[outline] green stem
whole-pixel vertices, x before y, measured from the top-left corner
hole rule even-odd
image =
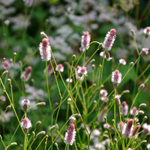
[[[47,89],[49,102],[50,109],[51,113],[50,111],[51,117],[51,127],[53,124],[53,111],[51,102],[50,98],[50,94],[48,82],[48,74],[47,70],[48,72],[47,65],[47,60],[46,62],[46,77]],[[52,144],[51,142],[52,146],[52,150],[53,150],[53,135],[51,130],[51,140]],[[52,65],[52,64],[51,63],[51,65]]]
[[[24,149],[22,150],[27,150],[27,133],[25,133],[24,140]]]

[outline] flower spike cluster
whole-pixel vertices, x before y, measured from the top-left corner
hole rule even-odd
[[[39,48],[40,53],[41,57],[41,59],[45,61],[49,61],[51,58],[51,48],[49,42],[50,41],[46,38],[43,38],[42,43],[40,43]]]
[[[76,79],[80,79],[82,81],[84,78],[85,75],[86,77],[87,73],[86,67],[77,66],[75,70],[76,76],[75,74],[76,78]]]
[[[115,89],[121,81],[122,75],[119,71],[120,70],[114,70],[116,71],[112,72],[112,78],[111,79],[114,84]]]
[[[24,0],[25,4],[27,7],[31,7],[33,4],[33,0]]]
[[[105,89],[102,89],[100,90],[101,100],[106,102],[107,101],[107,97],[108,93]]]
[[[103,43],[103,47],[106,51],[110,51],[114,43],[116,34],[116,30],[115,29],[111,29],[110,32],[108,32]]]
[[[30,66],[29,65],[21,75],[21,77],[20,77],[22,81],[28,81],[31,75],[32,67]]]
[[[66,133],[65,132],[65,136],[64,140],[65,138],[65,143],[68,144],[70,144],[72,146],[75,140],[76,133],[75,129],[75,125],[72,123],[75,121],[75,117],[73,116],[72,116],[68,119],[70,119],[70,124],[68,129]]]
[[[84,50],[89,48],[89,46],[88,46],[90,43],[90,38],[91,40],[90,35],[88,31],[84,31],[86,32],[83,32],[83,34],[81,38],[81,44],[80,51],[82,52],[86,51]]]
[[[150,34],[150,26],[149,26],[145,28],[143,32],[147,38]]]
[[[64,66],[62,64],[58,64],[55,70],[58,71],[63,72],[64,70]]]
[[[21,123],[21,126],[24,130],[26,134],[32,126],[31,122],[27,117],[23,119]]]

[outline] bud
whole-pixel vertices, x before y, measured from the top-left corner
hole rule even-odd
[[[37,121],[35,125],[35,127],[39,126],[41,123],[41,121]]]
[[[127,101],[123,101],[121,107],[121,113],[125,116],[127,116],[128,112],[128,106],[126,102]]]
[[[142,48],[142,52],[141,50],[140,55],[148,55],[149,51],[149,48]]]
[[[81,114],[77,113],[72,115],[75,117],[81,117]]]
[[[31,7],[33,3],[33,0],[22,0],[24,1],[26,6],[29,7]]]
[[[70,102],[71,102],[71,98],[68,98],[67,101]]]
[[[11,82],[11,79],[9,78],[8,77],[7,81]]]
[[[145,28],[143,32],[144,33],[146,38],[150,35],[150,27],[149,26]]]
[[[35,133],[36,132],[32,131],[33,136],[35,137]]]
[[[64,66],[61,64],[59,64],[57,65],[55,70],[57,71],[64,72]]]
[[[74,59],[75,61],[76,56],[74,53],[72,56],[73,61]]]
[[[147,147],[148,150],[150,150],[150,144],[148,144]]]
[[[36,138],[41,135],[45,135],[47,133],[44,131],[39,131],[41,132],[37,133]]]
[[[140,142],[142,143],[147,143],[147,140],[143,140],[143,141]]]
[[[6,70],[2,73],[1,77],[2,76],[10,71],[8,71],[8,70]]]
[[[145,85],[143,84],[141,84],[138,89],[138,91],[139,91],[145,88]]]
[[[76,119],[73,115],[69,117],[70,123],[73,123]]]
[[[90,62],[90,63],[95,62],[95,59],[92,59]]]
[[[131,115],[133,116],[138,115],[138,111],[136,107],[133,107],[130,112]]]
[[[147,106],[146,103],[142,103],[138,106],[141,107],[146,107]]]
[[[90,38],[91,40],[90,35],[88,31],[84,31],[86,32],[83,32],[83,34],[81,38],[81,44],[80,51],[83,52],[89,48],[90,40]]]
[[[46,103],[44,102],[41,102],[37,103],[37,105],[46,105]]]
[[[139,114],[142,115],[144,114],[144,111],[143,110],[139,110]]]
[[[126,61],[124,59],[120,59],[119,62],[118,66],[119,64],[119,66],[124,65],[126,65]]]
[[[131,32],[134,37],[135,33],[133,29],[131,29]]]
[[[106,116],[106,112],[107,114],[108,108],[106,107],[104,107],[98,118],[98,119],[100,122],[104,122],[105,121],[104,119]],[[107,119],[107,118],[106,117],[106,119]]]
[[[94,71],[95,67],[95,64],[92,64],[92,68]]]
[[[30,105],[30,101],[27,99],[25,99],[21,101],[21,104],[25,112],[26,110],[27,112],[27,108],[28,109]]]
[[[11,108],[12,107],[11,104],[7,106],[6,109],[7,110]]]
[[[48,37],[44,32],[40,32],[41,36],[43,36],[43,37],[48,39]]]
[[[53,126],[49,128],[49,131],[51,131],[55,129],[59,129],[59,128],[58,124],[57,124],[53,125]]]
[[[143,121],[147,120],[147,116],[144,116]]]
[[[22,81],[28,81],[31,75],[32,67],[30,66],[29,65],[21,75],[21,77],[20,77]]]
[[[18,55],[16,54],[18,53],[14,52],[14,56]]]
[[[4,101],[2,102],[6,101],[6,97],[2,95],[1,97],[0,95],[0,101]]]
[[[17,143],[16,142],[12,142],[10,145],[10,146],[17,145]]]
[[[134,66],[134,62],[131,62],[130,64],[130,68]]]
[[[19,65],[22,66],[22,61],[19,61]]]
[[[129,90],[125,90],[120,94],[122,95],[126,93],[130,93],[130,91]]]

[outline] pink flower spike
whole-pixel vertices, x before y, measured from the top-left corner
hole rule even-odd
[[[134,120],[132,119],[128,119],[126,125],[125,123],[123,127],[122,134],[125,136],[123,137],[130,138],[132,135],[133,128],[134,122]]]
[[[121,131],[122,131],[124,124],[124,122],[119,122],[117,126],[118,128],[119,133]]]
[[[103,125],[104,128],[109,129],[110,128],[110,124],[106,123]]]
[[[68,144],[70,144],[72,146],[75,140],[76,133],[75,128],[75,126],[72,122],[69,126],[69,128],[65,134],[65,138],[63,139],[65,139],[65,143]]]
[[[106,51],[102,51],[101,53],[100,51],[100,57],[102,57],[103,59],[105,52]],[[106,59],[106,56],[105,57]]]
[[[51,58],[51,48],[49,44],[49,40],[46,38],[45,37],[42,41],[42,43],[40,43],[39,48],[40,53],[41,57],[41,59],[45,61],[49,61]]]
[[[104,122],[105,121],[104,117],[106,116],[108,110],[109,109],[105,106],[99,116],[98,119],[100,122]]]
[[[25,4],[27,7],[31,7],[33,3],[33,0],[24,0]]]
[[[63,72],[64,70],[64,66],[62,64],[58,64],[55,70],[58,71]]]
[[[67,77],[66,82],[71,83],[72,83],[73,79],[72,81],[72,78],[68,78]]]
[[[126,61],[124,59],[120,59],[119,62],[119,66],[124,65],[126,65]]]
[[[77,119],[73,116],[70,116],[69,119],[70,119],[70,123],[72,123]]]
[[[138,111],[136,107],[133,107],[130,112],[131,115],[133,116],[137,115],[136,116],[138,115]]]
[[[103,96],[107,96],[108,94],[108,93],[105,89],[101,89],[100,91],[100,95]]]
[[[86,32],[83,32],[83,34],[81,38],[81,44],[80,51],[83,52],[85,51],[86,48],[86,51],[89,47],[91,37],[90,36],[90,35],[88,31],[84,31]]]
[[[110,51],[114,43],[116,34],[116,30],[115,29],[111,29],[110,32],[108,32],[103,43],[103,47],[106,51]]]
[[[106,96],[102,96],[101,99],[102,101],[107,102],[108,98]]]
[[[135,140],[138,136],[138,131],[140,130],[141,126],[140,125],[136,125],[133,131],[132,135],[132,137],[133,135]]]
[[[143,128],[142,135],[140,136],[145,137],[146,136],[149,131],[150,133],[150,125],[149,125],[146,123],[145,122],[142,126]]]
[[[146,36],[149,36],[150,34],[150,26],[149,26],[145,28],[143,32]]]
[[[111,79],[114,84],[115,89],[121,81],[122,75],[119,71],[120,70],[114,70],[116,71],[112,72],[112,78]]]
[[[71,7],[68,7],[67,9],[68,13],[73,13],[74,11],[75,10]]]
[[[9,62],[8,61],[4,61],[3,63],[4,69],[10,68],[9,67]]]
[[[47,73],[49,77],[53,72],[54,62],[54,61],[55,60],[51,60],[51,64],[50,62],[49,65],[47,67]],[[46,75],[46,67],[44,70],[44,74]]]
[[[30,66],[29,65],[21,75],[21,77],[20,77],[22,81],[28,81],[31,75],[32,67]]]
[[[86,67],[82,67],[78,66],[77,67],[75,70],[76,75],[75,73],[76,79],[80,79],[82,81],[83,80],[85,75],[87,75],[87,72]]]
[[[127,101],[123,101],[121,107],[121,113],[125,116],[127,116],[128,112],[128,106],[126,102]]]
[[[147,149],[150,150],[150,142],[147,146]]]
[[[120,105],[120,101],[121,95],[115,95],[116,102]]]
[[[24,130],[26,134],[32,126],[31,122],[27,117],[23,119],[21,123],[21,126]]]
[[[27,109],[28,109],[30,105],[30,101],[27,99],[25,99],[21,101],[21,104],[24,110],[27,111]]]
[[[6,97],[2,95],[1,97],[0,95],[0,101],[4,101],[2,102],[6,101]]]
[[[149,51],[149,48],[142,48],[142,52],[141,50],[140,55],[148,55]]]

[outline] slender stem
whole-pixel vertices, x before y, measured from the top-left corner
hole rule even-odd
[[[46,62],[46,77],[47,89],[49,102],[50,109],[51,113],[50,111],[51,117],[51,127],[53,124],[53,111],[51,102],[50,98],[50,94],[48,82],[48,73],[47,64],[47,60]],[[53,135],[51,130],[51,140],[52,144],[51,142],[52,146],[52,150],[53,150]],[[52,65],[52,64],[51,63],[51,65]]]
[[[12,107],[14,112],[19,124],[20,124],[20,121],[15,109],[13,104],[9,96],[5,87],[1,78],[0,77],[0,81],[5,92],[10,103]],[[24,134],[25,136],[25,133],[23,129],[21,128]]]
[[[137,63],[136,72],[135,80],[134,84],[133,97],[134,97],[136,89],[136,82],[138,74],[139,65],[140,61],[140,56],[139,59]]]
[[[24,149],[22,150],[27,150],[27,133],[25,133],[24,138]]]

